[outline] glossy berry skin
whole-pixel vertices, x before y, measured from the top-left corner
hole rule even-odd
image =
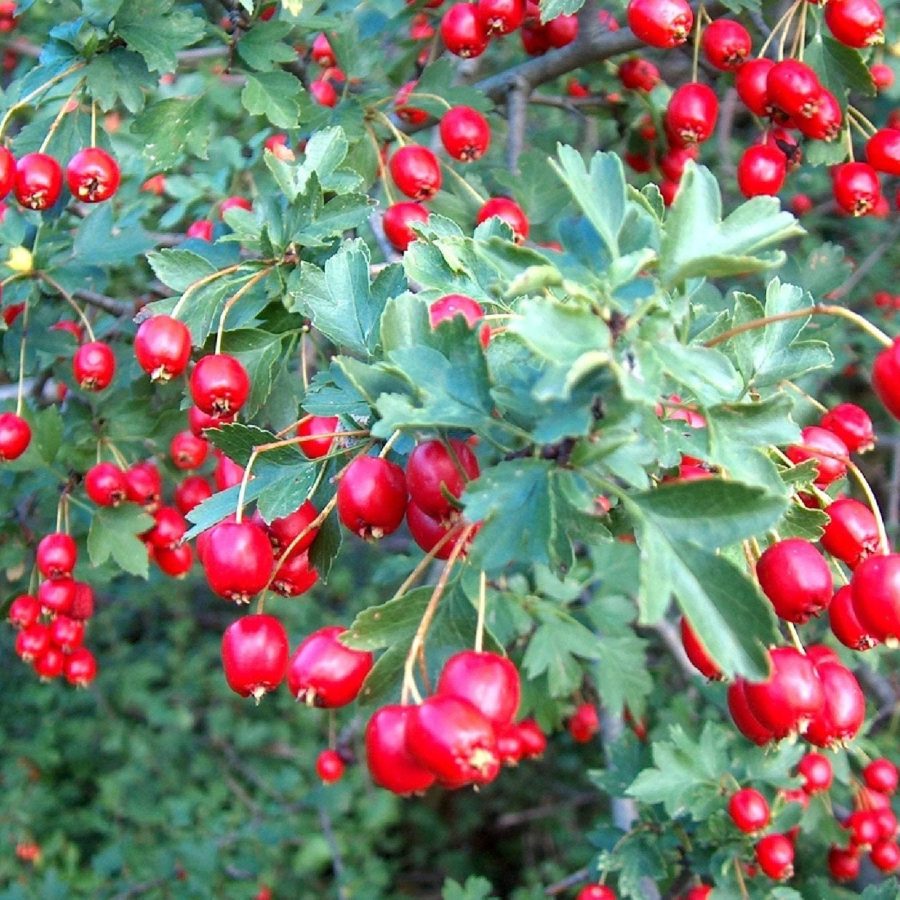
[[[321,106],[332,108],[337,104],[339,97],[335,88],[331,82],[323,79],[316,79],[310,82],[309,89],[310,94],[316,103]]]
[[[308,528],[319,514],[312,502],[307,500],[298,509],[286,516],[274,519],[269,525],[269,537],[279,556],[291,546],[290,558],[301,554],[309,548],[318,534],[318,528]],[[299,541],[295,541],[303,532],[307,532]]]
[[[51,645],[39,656],[32,663],[35,672],[42,681],[50,681],[63,675],[65,664],[65,656],[62,651]]]
[[[318,571],[310,565],[308,551],[304,551],[299,554],[293,554],[279,565],[276,558],[276,568],[272,581],[272,589],[282,596],[295,597],[304,594],[314,586],[318,579]]]
[[[708,900],[713,890],[712,886],[700,884],[702,885],[696,885],[688,890],[684,895],[684,900]]]
[[[769,804],[761,793],[752,788],[741,788],[729,798],[728,807],[729,814],[736,827],[741,831],[748,834],[754,834],[766,828],[771,818]]]
[[[769,107],[767,84],[768,76],[775,63],[770,59],[764,57],[746,61],[737,71],[735,78],[735,87],[740,98],[747,108],[757,116],[762,117],[768,115]]]
[[[873,638],[883,641],[893,638],[900,638],[900,555],[892,553],[885,555],[874,555],[863,561],[855,570],[851,579],[853,609],[860,623]]]
[[[280,621],[270,614],[245,615],[228,626],[223,635],[221,649],[222,662],[227,682],[230,688],[243,697],[254,696],[258,701],[265,693],[275,690],[285,678],[290,650],[287,633]]]
[[[75,541],[70,535],[61,533],[52,533],[43,537],[38,545],[36,553],[36,563],[39,571],[44,578],[53,579],[70,578],[77,560],[77,547]]]
[[[220,452],[217,456],[217,461],[214,473],[214,479],[217,491],[221,491],[240,483],[245,469]]]
[[[577,743],[588,743],[600,731],[600,722],[598,713],[595,704],[582,703],[577,706],[574,714],[567,723],[567,729],[573,740]]]
[[[900,419],[900,338],[896,338],[890,347],[883,349],[877,354],[872,371],[872,385],[875,392],[889,413],[896,419]]]
[[[406,746],[406,735],[409,718],[415,708],[411,706],[387,705],[376,711],[367,724],[365,738],[367,768],[375,784],[402,796],[425,791],[435,782],[435,775],[412,756]]]
[[[50,635],[51,643],[64,653],[70,653],[79,647],[83,643],[85,629],[83,621],[74,619],[63,615],[58,615],[50,624]]]
[[[79,647],[65,658],[63,673],[68,683],[74,686],[83,688],[88,686],[96,679],[97,667],[96,661],[91,651],[83,647]]]
[[[501,727],[512,723],[519,705],[521,690],[519,671],[509,659],[490,652],[462,651],[451,657],[444,666],[435,690],[436,694],[455,696],[468,701],[496,726]]]
[[[894,176],[900,175],[900,129],[886,128],[878,130],[866,143],[865,151],[868,164],[877,171]]]
[[[314,61],[324,68],[332,67],[336,65],[336,57],[327,37],[324,33],[319,33],[313,41],[311,54]]]
[[[117,192],[120,183],[121,175],[118,163],[110,154],[98,147],[90,147],[81,150],[72,157],[66,166],[66,177],[69,190],[76,199],[86,203],[94,203],[108,200]]]
[[[337,490],[337,507],[340,520],[349,530],[365,539],[378,539],[396,530],[402,523],[406,508],[407,498],[406,480],[402,468],[387,460],[374,457],[360,456],[353,460],[341,475]]]
[[[681,617],[680,632],[683,647],[691,663],[701,674],[710,679],[719,679],[723,677],[721,669],[713,659],[690,624],[686,617]]]
[[[219,207],[219,216],[224,219],[225,213],[233,209],[240,209],[248,212],[252,211],[252,202],[245,197],[237,196],[231,196],[222,201]]]
[[[829,623],[833,634],[843,645],[851,649],[862,651],[870,649],[878,644],[878,640],[868,633],[857,617],[853,603],[851,585],[844,585],[835,594],[829,607]]]
[[[705,142],[713,132],[718,114],[718,99],[714,90],[707,85],[696,82],[691,82],[680,86],[674,91],[669,101],[665,115],[666,132],[673,144],[677,146],[685,146]]]
[[[143,538],[155,549],[163,550],[175,548],[181,542],[188,527],[187,523],[182,514],[172,507],[162,506],[154,514],[154,526]]]
[[[197,437],[201,437],[204,430],[209,429],[218,428],[222,425],[234,421],[236,413],[217,415],[212,415],[204,412],[195,406],[191,406],[188,412],[188,423],[190,431]]]
[[[833,780],[833,768],[828,758],[822,754],[811,751],[803,756],[798,765],[798,772],[804,778],[803,789],[807,794],[811,794],[826,791],[831,787]]]
[[[90,585],[86,583],[75,581],[74,586],[73,599],[68,614],[69,616],[83,621],[92,617],[94,612],[94,598],[93,591]]]
[[[15,643],[15,653],[25,662],[32,662],[46,651],[50,646],[50,636],[48,626],[40,623],[34,623],[17,632]]]
[[[896,792],[900,779],[897,766],[888,759],[883,757],[871,761],[864,769],[862,775],[867,787],[871,790],[890,795]]]
[[[737,168],[738,187],[746,198],[758,196],[774,196],[782,189],[787,172],[787,166],[785,156],[778,148],[767,145],[755,145],[746,149],[742,155]]]
[[[162,480],[159,471],[153,463],[149,461],[133,464],[125,473],[126,489],[126,497],[129,502],[137,503],[152,512],[158,505],[162,489]]]
[[[825,661],[817,663],[816,671],[822,686],[824,698],[823,706],[811,719],[805,734],[806,739],[815,746],[832,749],[842,746],[853,739],[862,727],[865,716],[865,697],[853,673],[839,662]]]
[[[785,452],[789,459],[796,465],[811,459],[817,462],[816,486],[824,489],[845,475],[849,453],[847,447],[836,434],[818,426],[808,426],[801,431],[801,444],[789,446]]]
[[[332,749],[327,749],[320,752],[316,761],[316,772],[320,779],[326,784],[331,784],[335,783],[341,779],[345,771],[345,764],[342,758],[338,752]]]
[[[9,623],[16,629],[24,629],[36,623],[41,615],[41,605],[35,596],[24,594],[15,598],[10,605],[8,616]]]
[[[170,456],[175,467],[181,470],[190,470],[199,468],[205,461],[209,451],[209,444],[204,438],[195,436],[189,429],[174,435],[170,444]]]
[[[874,844],[870,852],[870,860],[876,868],[885,873],[891,873],[900,868],[900,846],[894,841],[880,841]]]
[[[841,497],[827,506],[825,511],[829,518],[821,538],[821,544],[826,551],[852,568],[856,568],[864,559],[880,551],[880,538],[875,517],[868,506],[853,498]]]
[[[410,104],[410,96],[415,90],[418,80],[413,80],[404,84],[398,91],[393,102],[396,115],[404,121],[412,125],[422,125],[429,120],[429,112]]]
[[[341,626],[327,626],[312,633],[298,647],[289,662],[287,676],[289,692],[299,701],[322,708],[336,708],[348,705],[356,699],[364,681],[373,666],[373,653],[350,649],[340,642],[339,637],[347,630]]]
[[[489,147],[491,134],[488,122],[480,112],[468,106],[457,106],[447,111],[442,118],[439,127],[441,140],[446,151],[452,158],[465,162],[475,161],[483,156]]]
[[[214,223],[209,219],[201,219],[190,224],[185,233],[187,239],[195,239],[207,242],[212,242]]]
[[[54,614],[68,614],[71,610],[75,595],[75,582],[69,578],[58,578],[45,581],[39,586],[37,596],[41,605],[44,610]]]
[[[793,862],[795,853],[793,844],[787,836],[780,834],[772,834],[762,838],[756,845],[755,854],[757,862],[761,870],[770,878],[774,880],[785,880],[793,874]]]
[[[428,515],[414,502],[410,500],[407,504],[406,515],[406,523],[411,535],[418,546],[428,554],[449,534],[451,535],[440,547],[435,554],[435,559],[448,559],[456,547],[466,527],[464,521],[459,521],[455,524],[446,524],[439,520]],[[459,551],[465,556],[466,547]]]
[[[382,220],[382,225],[385,235],[393,248],[402,253],[417,238],[411,227],[414,224],[425,224],[428,220],[429,214],[426,208],[419,203],[405,201],[389,206],[385,211]]]
[[[783,738],[796,731],[803,732],[809,720],[822,710],[825,700],[823,688],[812,660],[792,647],[779,647],[769,651],[774,671],[766,682],[748,682],[744,690],[750,710],[762,725],[770,730],[776,738]]]
[[[116,368],[115,357],[110,347],[105,342],[95,341],[84,344],[78,348],[73,358],[73,373],[76,381],[82,389],[90,391],[101,391],[108,387],[112,381]]]
[[[431,303],[429,310],[429,316],[431,327],[436,328],[439,323],[459,315],[463,316],[469,325],[474,328],[479,320],[484,316],[484,308],[472,298],[462,294],[448,294]],[[490,326],[484,323],[479,332],[479,336],[482,346],[486,348],[490,341]]]
[[[306,457],[310,459],[320,459],[326,456],[331,452],[335,439],[332,435],[340,430],[339,417],[317,416],[310,416],[303,419],[297,427],[297,436],[310,439],[299,442],[298,446]],[[328,435],[325,437],[318,437],[321,435]]]
[[[617,895],[613,889],[605,885],[596,884],[593,884],[582,887],[576,896],[576,900],[617,900]]]
[[[810,542],[797,538],[792,538],[774,543],[763,552],[757,564],[756,572],[761,588],[774,607],[776,614],[786,621],[801,624],[825,610],[832,598],[833,584],[831,572],[825,559]]]
[[[87,471],[84,482],[87,495],[95,503],[100,506],[117,506],[125,499],[127,492],[125,473],[115,464],[111,462],[100,462]]]
[[[727,694],[727,701],[730,714],[735,725],[744,737],[761,747],[776,738],[773,731],[762,723],[756,716],[749,703],[746,692],[748,683],[743,679],[739,679],[730,685]]]
[[[766,85],[768,101],[771,106],[788,116],[798,119],[811,117],[817,108],[822,87],[815,72],[805,63],[790,58],[776,63],[768,70]]]
[[[874,427],[870,416],[865,410],[853,403],[840,403],[824,414],[820,422],[821,427],[834,433],[842,440],[851,453],[862,453],[874,447],[875,441]]]
[[[857,849],[868,848],[880,839],[880,831],[877,820],[874,814],[874,810],[863,808],[853,811],[843,822],[843,827],[850,832],[851,846]]]
[[[617,72],[619,80],[626,89],[649,92],[660,82],[660,75],[658,67],[648,60],[639,57],[628,59],[620,64]]]
[[[546,23],[544,27],[547,38],[551,47],[560,48],[572,43],[578,36],[578,18],[574,15],[565,14],[557,16]]]
[[[448,695],[436,695],[428,698],[411,713],[407,725],[406,744],[409,751],[420,764],[434,773],[440,783],[446,787],[455,788],[470,784],[487,784],[498,775],[500,767],[494,725],[468,701]]]
[[[627,11],[627,20],[630,28],[639,39],[648,45],[662,49],[670,49],[685,42],[693,27],[693,13],[688,3],[683,0],[629,0]]]
[[[17,161],[14,191],[17,200],[22,206],[32,210],[43,211],[53,206],[60,196],[63,180],[62,170],[58,162],[52,157],[43,153],[36,152],[25,155]]]
[[[405,478],[410,497],[427,515],[442,521],[450,521],[458,516],[459,510],[447,497],[460,498],[468,482],[477,478],[480,472],[478,461],[469,446],[463,441],[451,438],[448,442],[449,447],[437,439],[420,442],[414,449],[407,460]]]
[[[881,196],[881,187],[877,172],[870,164],[859,162],[848,162],[833,167],[831,171],[834,198],[840,208],[854,216],[862,216],[871,213],[875,208]]]
[[[250,597],[265,588],[272,573],[274,558],[270,542],[264,530],[253,522],[222,522],[211,531],[201,559],[211,589],[220,596],[237,603],[249,602]]]
[[[750,54],[752,47],[752,39],[746,28],[738,22],[730,19],[722,18],[710,22],[702,33],[702,48],[707,60],[716,68],[723,71],[732,71],[738,69]]]
[[[16,172],[16,161],[11,151],[5,147],[0,147],[0,200],[4,199],[13,188],[15,182]]]
[[[878,0],[830,0],[825,6],[825,21],[833,36],[839,41],[847,46],[859,49],[879,43],[884,40],[884,31],[885,19],[883,10]]]
[[[525,759],[541,757],[545,751],[547,746],[547,736],[534,719],[526,719],[515,726],[522,747],[521,758]]]
[[[858,877],[860,870],[860,860],[858,851],[854,848],[844,849],[833,845],[828,852],[827,862],[829,873],[835,881],[849,881]]]
[[[525,0],[478,0],[476,5],[478,16],[485,31],[489,35],[503,35],[510,34],[521,26],[524,20],[525,12]]]
[[[512,229],[516,242],[522,242],[527,239],[530,228],[528,219],[521,207],[514,201],[505,197],[496,197],[488,200],[480,209],[476,218],[476,224],[481,224],[493,217],[498,217]]]
[[[183,373],[187,367],[191,352],[191,336],[187,327],[181,322],[167,315],[157,315],[143,321],[139,327],[134,340],[134,350],[137,361],[141,368],[151,376],[151,380],[164,382]]]
[[[488,34],[474,4],[466,3],[457,3],[450,7],[443,15],[440,26],[441,37],[446,48],[452,53],[463,58],[473,58],[481,55],[487,47],[489,40]]]
[[[0,462],[14,460],[23,454],[30,444],[31,440],[31,429],[26,420],[17,414],[10,412],[0,413]]]
[[[182,578],[191,570],[194,560],[194,554],[190,544],[182,543],[170,547],[160,548],[154,548],[153,558],[162,572],[170,577],[177,578]]]
[[[226,354],[215,354],[201,357],[190,375],[190,388],[193,401],[200,410],[211,415],[218,415],[239,410],[246,401],[250,391],[250,382],[244,366],[235,358]]]
[[[875,63],[869,67],[870,75],[872,80],[879,92],[885,90],[893,85],[895,78],[893,69],[888,65],[884,63]]]
[[[420,145],[411,144],[400,148],[392,156],[389,162],[391,176],[399,190],[416,201],[428,200],[440,190],[442,177],[438,159],[432,151]]]

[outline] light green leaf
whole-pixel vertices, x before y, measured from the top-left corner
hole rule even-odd
[[[94,512],[87,540],[87,546],[92,565],[99,566],[111,558],[115,564],[128,573],[146,578],[148,574],[148,559],[147,548],[137,536],[153,527],[153,518],[139,507],[129,504],[116,507],[100,508]]]
[[[303,87],[297,78],[282,70],[267,72],[259,72],[248,76],[246,84],[241,94],[241,100],[245,109],[252,114],[265,116],[273,125],[282,128],[293,128],[297,126],[300,113],[300,97],[303,92]]]

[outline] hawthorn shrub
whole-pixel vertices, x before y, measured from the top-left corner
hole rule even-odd
[[[2,693],[4,896],[217,896],[672,897],[896,897],[896,647],[900,634],[895,418],[900,418],[900,347],[891,337],[896,236],[891,194],[900,164],[889,17],[876,0],[690,6],[683,0],[638,0],[606,9],[574,0],[342,4],[89,1],[0,5],[5,44],[0,157],[4,403],[0,423],[7,690]]]

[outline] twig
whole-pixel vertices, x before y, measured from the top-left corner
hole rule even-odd
[[[134,312],[134,305],[125,301],[120,301],[97,292],[84,289],[76,289],[72,295],[90,305],[117,316],[130,314]]]
[[[507,166],[510,172],[518,174],[518,161],[524,147],[527,123],[528,101],[530,90],[526,82],[515,87],[508,93],[507,100],[508,134],[506,148],[506,156]]]
[[[838,300],[848,295],[869,273],[877,264],[888,250],[894,247],[900,234],[900,222],[895,222],[892,227],[885,232],[883,239],[856,268],[846,281],[828,295],[830,300]]]
[[[320,822],[324,838],[330,850],[338,897],[342,900],[348,896],[347,892],[343,885],[345,870],[342,858],[332,825],[331,819],[325,807],[320,805],[318,809]]]

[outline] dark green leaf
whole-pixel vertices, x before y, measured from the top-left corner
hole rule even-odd
[[[248,76],[247,82],[241,94],[242,105],[252,114],[265,116],[273,125],[282,128],[292,128],[297,126],[300,113],[300,104],[299,99],[303,92],[303,87],[296,77],[279,69],[278,71],[260,72]]]
[[[110,558],[123,570],[131,574],[146,578],[148,573],[148,559],[147,548],[137,536],[153,527],[153,518],[139,507],[129,504],[113,508],[100,508],[93,515],[87,541],[88,552],[93,566],[99,566]]]
[[[124,3],[116,16],[115,22],[116,30],[130,48],[142,56],[150,70],[162,73],[175,70],[177,63],[176,52],[201,40],[205,32],[205,22],[186,8],[172,9],[173,0],[145,0],[141,3]]]

